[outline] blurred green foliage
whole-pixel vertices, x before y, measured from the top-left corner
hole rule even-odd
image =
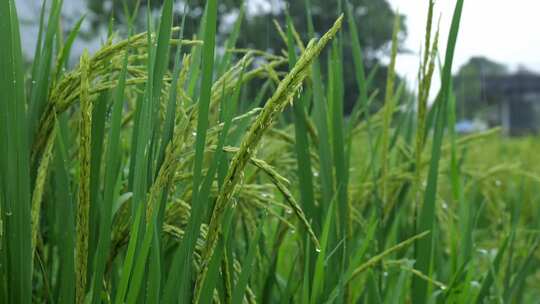
[[[237,43],[237,48],[250,48],[262,50],[267,50],[279,55],[285,47],[285,43],[276,29],[273,20],[277,20],[280,24],[284,24],[288,12],[297,31],[304,41],[309,41],[309,36],[307,24],[306,2],[301,0],[292,1],[270,0],[255,1],[251,0],[225,0],[219,2],[218,35],[218,45],[222,45],[226,38],[233,30],[233,24],[239,13],[239,7],[244,3],[247,12],[243,21],[242,31]],[[387,0],[352,0],[353,13],[357,22],[357,31],[362,33],[359,38],[364,54],[364,63],[368,71],[376,66],[380,67],[373,79],[373,87],[378,88],[380,92],[384,92],[387,75],[387,67],[382,61],[389,56],[393,25],[396,14]],[[92,20],[94,28],[107,23],[113,15],[117,23],[124,23],[126,19],[124,15],[125,7],[130,12],[134,11],[138,1],[141,8],[146,8],[150,2],[151,7],[156,10],[161,7],[163,0],[147,1],[141,0],[112,1],[92,0],[86,0],[90,9],[95,13]],[[341,1],[311,0],[309,4],[311,8],[315,31],[320,34],[332,25],[341,10]],[[356,86],[354,66],[350,64],[343,65],[345,101],[344,109],[346,113],[350,112],[358,97]],[[195,35],[204,10],[204,0],[189,0],[188,5],[184,35],[189,38]],[[342,40],[343,61],[352,64],[353,58],[350,38]],[[406,18],[402,14],[398,38],[401,43],[407,36]],[[176,1],[175,10],[176,18],[181,18],[186,1]],[[144,28],[144,10],[140,10],[139,27]],[[256,91],[251,95],[256,95],[257,89],[263,83],[256,83],[247,90]],[[342,37],[350,37],[349,28],[344,28],[341,33]],[[374,108],[379,108],[382,103],[381,99],[373,102]]]

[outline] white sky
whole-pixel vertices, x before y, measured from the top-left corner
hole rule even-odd
[[[481,55],[507,65],[512,68],[522,65],[532,70],[540,71],[540,18],[538,14],[540,10],[540,0],[465,0],[464,8],[454,63],[454,72],[471,57]],[[399,56],[397,64],[398,73],[406,76],[408,80],[414,82],[419,60],[418,53],[424,36],[427,13],[428,0],[389,0],[395,9],[407,16],[408,35],[405,46],[415,53],[409,55],[403,54]],[[436,18],[441,17],[441,25],[440,48],[444,51],[456,0],[436,0]]]
[[[522,65],[532,70],[540,71],[540,18],[538,14],[540,10],[540,0],[465,0],[460,33],[455,56],[454,67],[454,72],[471,57],[481,55],[507,65],[512,68]],[[387,0],[401,13],[407,16],[408,36],[404,47],[413,52],[408,54],[400,54],[397,63],[398,73],[407,78],[410,86],[415,87],[415,83],[419,61],[419,49],[423,44],[427,11],[428,0]],[[450,24],[456,0],[436,0],[436,20],[441,16],[441,27],[440,48],[443,57]],[[29,4],[36,0],[17,0],[21,20],[33,20],[39,17],[39,6]],[[64,13],[69,11],[68,16],[79,16],[87,9],[80,3],[84,0],[70,0],[64,2]],[[31,45],[37,34],[37,29],[35,25],[30,27],[22,27],[25,32],[22,36],[24,45]],[[282,0],[250,0],[253,6],[263,10],[268,9],[268,1],[278,3]],[[74,53],[81,51],[84,46],[94,50],[100,43],[76,43],[74,47]],[[34,47],[26,47],[28,55],[31,56]],[[437,90],[436,82],[433,90]]]

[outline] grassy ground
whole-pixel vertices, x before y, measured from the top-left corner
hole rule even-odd
[[[318,39],[301,41],[290,19],[277,27],[283,37],[283,54],[274,55],[254,50],[233,50],[242,27],[240,19],[226,43],[228,50],[222,57],[215,54],[218,0],[208,0],[197,38],[183,38],[182,24],[173,23],[173,0],[166,0],[157,21],[147,15],[148,32],[119,38],[111,25],[110,38],[96,54],[83,54],[75,68],[65,64],[80,23],[65,38],[59,35],[61,0],[52,0],[50,13],[44,15],[32,68],[23,71],[15,0],[0,2],[0,28],[7,42],[0,45],[0,303],[257,303],[533,303],[538,296],[538,244],[537,139],[500,140],[498,130],[462,137],[453,133],[456,112],[450,74],[464,1],[457,0],[450,30],[447,50],[438,50],[438,30],[434,28],[431,2],[416,97],[404,93],[404,86],[396,84],[394,70],[400,21],[396,20],[387,83],[384,93],[370,86],[374,71],[365,71],[353,10],[347,2],[343,2],[334,26]],[[354,64],[360,100],[350,116],[343,117],[343,64]],[[428,107],[432,78],[440,58],[442,87],[433,106]],[[349,40],[354,52],[354,62],[342,62],[343,40]],[[264,82],[253,101],[246,92],[255,78]],[[374,103],[384,104],[378,112],[369,111]],[[350,36],[340,33],[341,27],[349,27]],[[310,32],[315,38],[315,30],[310,21]],[[305,12],[310,17],[309,0]]]

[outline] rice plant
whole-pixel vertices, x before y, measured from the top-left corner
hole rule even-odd
[[[241,32],[243,8],[222,54],[215,51],[219,1],[207,0],[196,37],[184,37],[185,17],[176,25],[172,0],[165,0],[159,17],[146,16],[146,32],[134,33],[137,10],[128,13],[128,35],[116,34],[112,21],[106,41],[96,53],[84,52],[75,66],[68,63],[73,44],[78,38],[81,19],[65,38],[60,34],[62,0],[52,0],[43,6],[35,55],[29,69],[23,65],[16,0],[0,1],[0,27],[4,40],[0,45],[0,303],[458,303],[532,303],[539,296],[538,203],[535,139],[516,146],[496,143],[497,129],[462,137],[454,133],[455,107],[451,73],[459,31],[464,0],[457,0],[450,29],[435,27],[431,0],[416,94],[403,94],[409,88],[395,78],[400,20],[396,18],[385,92],[380,92],[370,81],[378,71],[366,69],[352,3],[339,1],[335,24],[317,39],[309,0],[304,1],[311,40],[303,42],[291,17],[275,25],[282,38],[282,54],[235,48]],[[343,65],[354,65],[359,100],[350,115],[344,115]],[[428,101],[438,67],[442,85],[432,106]],[[252,101],[245,91],[255,80],[265,83]],[[449,31],[446,51],[439,50],[439,31]],[[353,62],[344,62],[343,48],[352,48]],[[521,153],[525,163],[520,165],[509,155]],[[483,157],[482,147],[490,147],[492,158]],[[350,37],[340,31],[348,26]]]

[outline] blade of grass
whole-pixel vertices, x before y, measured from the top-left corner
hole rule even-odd
[[[293,102],[295,134],[295,141],[296,157],[298,165],[297,171],[299,183],[302,204],[308,218],[313,219],[315,223],[318,223],[317,212],[314,200],[314,194],[313,175],[309,147],[309,142],[305,117],[305,98],[299,97]],[[297,62],[292,26],[292,21],[289,15],[287,13],[287,37],[289,64],[289,68],[292,69]]]
[[[308,68],[312,62],[313,58],[317,57],[329,41],[333,38],[340,27],[342,22],[343,17],[340,17],[329,31],[317,42],[311,41],[306,50],[299,59],[297,63],[292,70],[280,83],[275,93],[268,101],[265,106],[244,137],[239,149],[232,160],[223,187],[218,195],[211,217],[208,232],[207,242],[202,253],[202,263],[203,267],[199,276],[199,281],[204,281],[204,277],[207,270],[207,264],[212,255],[220,235],[220,228],[224,213],[230,205],[232,196],[240,180],[240,176],[252,154],[260,141],[264,133],[271,125],[277,116],[293,98],[297,92],[308,72]]]
[[[231,127],[233,116],[238,105],[245,68],[245,63],[244,63],[232,97],[231,98],[221,97],[224,102],[221,106],[221,114],[224,125],[219,137],[215,155],[210,168],[201,189],[201,193],[200,202],[205,202],[209,200],[209,194],[211,185],[215,174],[217,173],[218,184],[221,190],[223,186],[226,173],[227,160],[223,149],[228,138],[228,134]],[[197,276],[195,290],[194,303],[207,303],[207,292],[201,292],[214,289],[218,268],[217,266],[221,260],[226,240],[222,240],[219,245],[220,247],[212,257],[212,261],[215,261],[215,264],[209,266],[206,278],[202,272]],[[232,210],[228,210],[225,219],[222,235],[227,236],[231,226],[231,221],[233,214]]]
[[[208,275],[201,289],[206,291],[200,294],[199,298],[195,298],[194,301],[196,303],[210,303],[214,295],[215,288],[219,274],[219,267],[223,258],[224,258],[225,245],[230,234],[231,225],[233,212],[230,209],[225,217],[224,230],[224,238],[220,239],[220,244],[218,244],[216,251],[210,263],[209,268]],[[223,161],[223,152],[219,156]],[[243,267],[249,267],[244,264]],[[233,303],[240,303],[238,302],[230,302]]]
[[[457,137],[455,132],[456,116],[456,98],[451,88],[450,93],[448,113],[449,129],[449,134],[451,142],[451,173],[452,193],[454,201],[458,202],[460,217],[460,231],[462,235],[460,246],[459,265],[463,265],[469,262],[471,257],[474,244],[473,245],[474,204],[465,201],[462,188],[462,181],[459,179],[462,174],[457,153]]]
[[[131,151],[131,163],[130,174],[132,178],[133,197],[131,206],[132,226],[129,238],[128,248],[122,269],[122,274],[115,298],[115,303],[123,303],[128,289],[130,278],[135,267],[134,263],[137,262],[134,258],[137,250],[146,238],[147,250],[152,237],[144,235],[144,221],[146,217],[145,208],[144,204],[146,200],[150,174],[151,136],[154,125],[154,115],[153,89],[154,65],[156,60],[154,43],[151,31],[151,25],[150,10],[147,13],[147,21],[148,31],[146,36],[148,57],[147,66],[148,79],[145,86],[144,95],[138,100],[136,117],[136,121],[133,130],[133,138],[134,144]],[[153,226],[152,221],[149,221],[148,226],[150,231]],[[135,284],[134,288],[138,289],[140,285]],[[146,262],[146,255],[143,260]]]
[[[312,287],[310,299],[311,299],[310,303],[316,303],[319,301],[325,286],[324,287],[325,267],[325,260],[327,256],[326,252],[328,247],[329,236],[331,228],[334,224],[334,220],[333,215],[335,211],[334,207],[336,199],[332,200],[328,209],[326,213],[326,217],[322,232],[321,240],[320,251],[317,256],[313,277]]]
[[[311,251],[308,236],[306,236],[306,239],[304,243],[305,244],[305,249],[304,253],[305,259],[304,263],[303,278],[302,286],[301,301],[299,301],[303,304],[309,304],[310,302],[310,279],[309,281],[311,271],[310,267],[311,261]]]
[[[99,228],[99,217],[102,207],[102,198],[100,188],[103,147],[103,140],[105,133],[105,124],[110,96],[110,91],[103,91],[93,102],[90,144],[90,179],[89,183],[90,203],[89,219],[88,262],[88,269],[93,269],[93,260],[92,258],[95,254],[95,250],[97,247]]]
[[[7,263],[1,266],[2,270],[0,275],[6,284],[7,297],[8,303],[30,303],[32,286],[31,279],[32,271],[30,205],[30,178],[27,119],[25,109],[24,77],[18,19],[14,1],[10,0],[0,2],[0,30],[5,38],[5,42],[0,45],[0,101],[0,136],[2,144],[0,169],[2,197],[1,201],[2,217],[5,229],[5,243],[10,245],[1,253]]]
[[[221,76],[226,70],[229,66],[231,62],[232,58],[232,54],[229,50],[233,49],[237,43],[239,36],[240,38],[240,33],[245,14],[245,5],[242,0],[239,6],[240,6],[239,12],[233,27],[233,29],[225,43],[225,52],[219,63],[216,65],[218,66],[216,75]]]
[[[99,235],[96,253],[94,259],[94,264],[92,290],[90,302],[96,304],[99,302],[99,295],[101,295],[103,275],[108,252],[110,248],[110,236],[112,221],[112,215],[114,202],[117,195],[115,192],[115,185],[119,174],[121,154],[120,153],[120,132],[122,119],[122,112],[124,97],[124,93],[127,75],[128,57],[127,51],[124,57],[123,65],[119,80],[118,85],[114,93],[110,126],[107,149],[105,155],[105,162],[107,170],[105,171],[103,197],[100,219]]]
[[[61,279],[58,289],[58,296],[57,303],[63,304],[74,303],[75,299],[75,256],[73,248],[75,248],[75,201],[70,183],[69,170],[69,161],[67,147],[69,147],[69,135],[67,124],[67,117],[63,114],[57,123],[58,133],[56,139],[53,168],[54,170],[53,178],[55,185],[55,210],[59,211],[57,212],[58,250],[58,257],[62,261],[59,272]]]
[[[176,108],[178,83],[180,75],[181,69],[181,61],[182,45],[178,46],[174,60],[175,65],[174,66],[173,77],[171,82],[171,86],[169,90],[169,100],[167,104],[166,116],[163,129],[163,133],[161,141],[160,151],[158,155],[158,159],[157,163],[158,167],[162,165],[163,160],[165,156],[165,151],[167,146],[171,140],[173,135],[174,130],[174,125]],[[184,35],[184,31],[186,18],[187,14],[187,6],[186,4],[182,18],[181,25],[180,24],[181,29],[179,34],[178,39],[182,39]]]
[[[149,121],[150,125],[158,120],[158,111],[160,103],[161,89],[165,72],[168,62],[168,55],[172,30],[173,16],[173,5],[172,0],[166,0],[163,6],[161,15],[155,53],[154,54],[151,46],[149,50],[152,55],[150,58],[153,62],[150,66],[153,77],[149,77],[148,85],[149,93],[147,92],[148,102],[153,109],[147,113],[155,116]],[[140,249],[134,266],[127,299],[127,303],[135,303],[138,299],[139,294],[145,273],[147,260],[151,247],[154,242],[154,237],[156,233],[157,217],[158,211],[153,212],[155,202],[160,201],[160,197],[153,197],[153,195],[160,195],[151,191],[149,195],[144,195],[147,201],[146,212],[147,221]],[[150,276],[150,285],[159,286],[159,282],[154,280],[160,280],[160,275]],[[156,177],[156,184],[160,180]],[[159,255],[159,250],[154,252]],[[146,158],[146,162],[150,161]],[[159,264],[159,261],[155,263]]]
[[[514,297],[520,297],[516,293],[522,286],[525,282],[526,277],[531,271],[531,264],[534,263],[534,256],[537,250],[540,245],[538,238],[537,238],[532,245],[529,250],[526,256],[524,261],[516,274],[515,278],[514,278],[512,283],[510,289],[504,293],[504,302],[508,303],[513,301]]]
[[[58,81],[61,75],[63,74],[71,52],[72,47],[80,31],[81,26],[86,17],[84,14],[77,22],[70,32],[67,38],[57,59],[56,68],[56,74],[55,79]]]
[[[324,214],[329,205],[333,195],[334,190],[333,180],[332,157],[329,142],[327,105],[324,97],[325,96],[319,60],[317,58],[313,60],[312,68],[313,96],[313,106],[314,118],[318,133],[319,139],[318,151],[320,160],[320,168],[319,177],[321,185],[322,199],[320,214]],[[313,24],[313,19],[311,11],[311,5],[310,0],[306,0],[305,6],[308,19],[308,32],[311,38],[315,38],[315,32]],[[319,218],[319,227],[321,227],[323,218]]]
[[[377,64],[372,70],[366,79],[363,54],[356,23],[354,19],[353,7],[347,0],[345,6],[352,48],[353,61],[355,68],[355,74],[359,92],[359,98],[351,114],[349,122],[349,131],[347,145],[347,162],[350,163],[351,154],[352,136],[353,128],[361,113],[365,115],[367,130],[367,138],[369,155],[375,156],[373,140],[373,134],[370,116],[370,99],[368,96],[368,92],[374,77],[378,69]],[[378,177],[374,166],[372,166],[372,179],[374,183]]]
[[[489,291],[499,271],[501,262],[503,258],[508,244],[511,236],[507,236],[502,243],[498,249],[497,254],[495,258],[491,264],[492,266],[484,279],[483,279],[481,287],[476,299],[476,303],[479,304],[484,303],[489,294]]]
[[[38,36],[35,49],[34,52],[34,61],[32,65],[31,79],[36,81],[39,65],[39,60],[41,56],[42,47],[43,43],[44,23],[45,19],[45,14],[48,0],[44,0],[42,3],[40,13],[39,23]]]
[[[393,29],[392,42],[391,60],[387,70],[386,93],[385,93],[382,131],[381,148],[381,177],[382,181],[381,183],[382,189],[381,189],[383,208],[386,206],[391,204],[390,199],[388,180],[388,174],[390,151],[389,143],[390,139],[390,130],[396,102],[395,97],[395,90],[394,86],[395,82],[395,68],[397,56],[398,42],[398,35],[400,31],[400,15],[396,13],[396,16]],[[384,217],[384,214],[379,215]]]
[[[458,0],[456,4],[448,41],[442,78],[441,99],[441,106],[438,113],[433,138],[432,154],[424,199],[424,203],[418,221],[418,232],[431,231],[436,223],[435,218],[435,208],[440,159],[442,142],[446,123],[446,114],[447,106],[450,95],[450,80],[455,50],[460,24],[464,0]],[[431,236],[417,241],[415,254],[416,260],[415,269],[428,275],[431,275],[432,253],[433,240]],[[428,283],[415,277],[413,280],[413,301],[420,304],[425,303],[427,298]]]
[[[208,196],[208,191],[204,192],[201,188],[201,183],[203,175],[203,159],[205,150],[207,130],[209,123],[209,106],[212,93],[212,85],[214,65],[215,37],[217,22],[217,0],[211,0],[206,3],[205,16],[201,23],[201,29],[204,33],[204,41],[202,53],[202,66],[203,76],[198,104],[198,114],[195,145],[195,156],[193,170],[193,184],[192,213],[186,228],[185,236],[175,254],[172,265],[178,272],[180,276],[174,275],[169,276],[165,292],[165,301],[171,301],[175,298],[179,298],[185,302],[190,302],[191,292],[192,264],[193,252],[195,248],[195,244],[200,231],[200,227],[206,206]],[[210,184],[214,177],[214,174],[209,172],[206,177]]]
[[[329,295],[327,299],[324,303],[334,303],[340,294],[344,294],[343,287],[352,279],[352,274],[356,266],[360,264],[365,255],[372,244],[378,227],[377,222],[378,219],[375,213],[373,212],[368,223],[369,230],[365,233],[365,237],[362,241],[358,249],[352,252],[357,252],[352,255],[350,265],[344,274],[342,274],[340,278],[340,282],[332,291]]]
[[[348,179],[349,172],[346,166],[345,151],[343,148],[345,145],[344,134],[343,91],[342,52],[338,41],[334,40],[332,45],[331,56],[332,73],[331,74],[332,79],[330,92],[332,97],[329,100],[331,110],[330,114],[331,134],[331,144],[333,152],[333,158],[335,170],[336,189],[338,205],[337,211],[339,219],[336,223],[338,223],[339,239],[346,239],[352,232],[350,225],[350,217],[348,195]]]
[[[36,126],[43,110],[48,100],[48,96],[50,73],[53,58],[54,42],[55,37],[60,20],[60,12],[63,4],[63,0],[53,0],[51,6],[50,13],[47,24],[47,28],[44,41],[43,42],[43,49],[40,53],[39,59],[35,63],[39,65],[37,69],[36,78],[32,80],[32,95],[30,96],[29,111],[29,122],[30,142],[32,142]]]

